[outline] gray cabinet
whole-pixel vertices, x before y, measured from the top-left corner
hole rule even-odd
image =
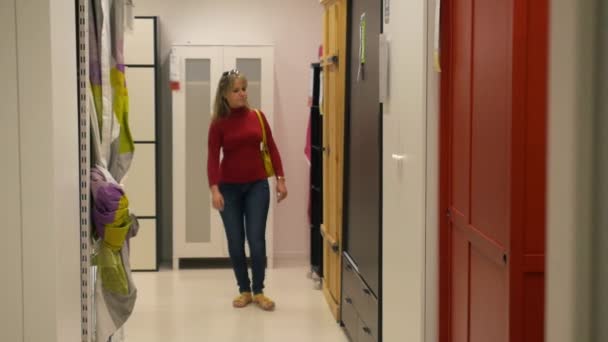
[[[348,89],[347,130],[347,154],[345,176],[346,183],[344,227],[345,245],[342,272],[342,311],[344,327],[353,342],[376,341],[382,339],[379,323],[379,298],[381,298],[381,267],[380,263],[382,218],[382,112],[379,99],[379,45],[378,38],[381,28],[381,2],[377,0],[351,0],[350,40]],[[366,24],[366,39],[361,39],[359,26],[364,20]],[[360,44],[367,44],[363,49]]]
[[[361,277],[356,269],[348,257],[344,256],[342,273],[343,277],[342,282],[342,322],[347,333],[352,342],[359,342],[378,341],[379,331],[379,307],[377,298]]]

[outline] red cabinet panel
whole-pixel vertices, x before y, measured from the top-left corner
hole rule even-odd
[[[472,248],[471,253],[470,282],[470,290],[471,294],[470,303],[470,342],[508,342],[508,300],[508,280],[506,268],[505,264],[498,264],[493,260],[486,257],[484,253]]]
[[[453,280],[451,284],[452,294],[452,306],[451,319],[453,330],[453,342],[464,342],[468,341],[468,337],[469,311],[468,307],[469,299],[468,295],[469,289],[469,264],[470,260],[469,256],[470,248],[470,244],[462,232],[455,230],[452,235],[452,246],[453,250],[452,269],[460,271],[454,274]]]
[[[474,0],[472,59],[472,104],[471,147],[471,185],[472,225],[488,238],[503,246],[508,242],[509,211],[510,123],[511,98],[510,89],[512,68],[509,45],[511,38],[510,24],[509,20],[511,11],[508,0]]]
[[[544,299],[544,272],[546,187],[547,33],[548,11],[547,0],[444,0],[442,18],[442,62],[441,167],[440,302],[441,342],[522,342],[543,341]]]
[[[455,212],[466,218],[467,223],[470,216],[470,165],[459,161],[470,159],[470,145],[471,97],[471,64],[472,12],[473,0],[459,0],[456,9],[458,14],[453,36],[455,41],[453,54],[454,62],[454,83],[460,85],[453,88],[454,94],[452,98],[453,124],[454,129],[450,131],[452,162],[451,166],[452,188],[450,202]]]

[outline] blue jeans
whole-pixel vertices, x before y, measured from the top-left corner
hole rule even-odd
[[[268,180],[264,179],[256,182],[237,184],[222,183],[218,186],[224,198],[224,210],[220,212],[227,238],[229,253],[240,292],[250,292],[252,289],[254,294],[262,293],[264,288],[266,261],[266,243],[265,236],[270,197]],[[252,262],[253,287],[249,278],[245,250],[245,236],[248,241]]]

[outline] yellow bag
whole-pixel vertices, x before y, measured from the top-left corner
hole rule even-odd
[[[268,177],[272,177],[275,173],[267,143],[266,132],[264,122],[260,111],[256,109],[256,111],[260,124],[262,131],[262,136],[261,155],[264,165],[265,170]]]

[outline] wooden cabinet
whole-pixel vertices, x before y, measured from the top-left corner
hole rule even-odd
[[[346,53],[347,0],[322,0],[321,3],[324,7],[323,56],[323,99],[321,105],[323,120],[323,146],[324,150],[323,159],[323,213],[324,221],[321,228],[323,239],[324,280],[323,291],[334,316],[339,321],[341,294],[341,275],[342,231],[343,199],[344,151],[344,132]]]

